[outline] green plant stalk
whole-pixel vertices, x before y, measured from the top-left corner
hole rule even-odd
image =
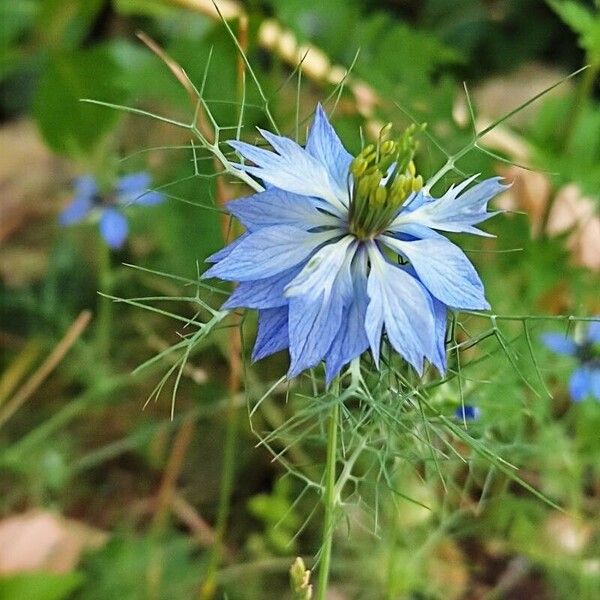
[[[592,96],[594,83],[600,72],[600,62],[590,62],[590,66],[585,71],[576,89],[575,98],[568,115],[565,126],[562,147],[568,148],[578,124],[582,112],[587,105]]]
[[[324,478],[324,489],[323,502],[325,511],[322,538],[322,545],[318,580],[315,600],[326,600],[331,560],[334,524],[337,501],[336,500],[336,468],[337,446],[337,430],[339,415],[339,402],[336,397],[328,417],[327,442],[327,451]],[[339,396],[339,379],[333,383],[333,391],[335,396]]]
[[[113,311],[112,308],[113,301],[109,298],[103,296],[99,296],[98,301],[98,314],[96,324],[96,343],[97,355],[101,360],[105,360],[109,357],[111,336],[112,318]],[[111,295],[113,290],[114,275],[112,270],[111,261],[111,250],[100,236],[98,236],[97,266],[98,280],[98,291],[106,295]]]

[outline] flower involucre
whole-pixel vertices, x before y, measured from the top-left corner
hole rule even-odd
[[[253,164],[239,167],[265,183],[266,190],[228,203],[228,210],[248,229],[246,233],[207,260],[214,264],[204,275],[240,283],[223,307],[257,309],[259,313],[258,332],[252,359],[257,360],[288,347],[291,360],[289,378],[325,360],[327,381],[331,381],[344,365],[370,348],[377,365],[384,331],[391,346],[421,374],[426,359],[442,373],[446,369],[445,344],[447,309],[489,309],[478,273],[462,251],[439,232],[463,232],[487,236],[475,226],[497,213],[487,212],[487,203],[506,187],[495,177],[469,187],[474,177],[450,188],[441,198],[434,198],[425,191],[413,164],[415,127],[408,128],[398,140],[386,139],[390,128],[384,128],[377,144],[365,148],[355,159],[346,151],[319,104],[304,148],[290,139],[260,130],[274,152],[239,141],[228,142],[238,153]]]

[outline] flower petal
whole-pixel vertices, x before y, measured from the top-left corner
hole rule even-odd
[[[288,306],[276,308],[271,308],[259,311],[258,316],[258,328],[257,335],[252,355],[252,361],[257,361],[283,349],[287,348],[289,344],[288,331]]]
[[[359,249],[351,266],[351,273],[353,285],[353,294],[349,305],[344,307],[340,327],[326,355],[326,383],[329,384],[345,364],[362,354],[369,346],[369,342],[365,328],[365,319],[368,302],[367,289],[367,259],[365,250]]]
[[[84,196],[88,197],[91,201],[95,195],[99,194],[99,189],[95,179],[90,175],[86,175],[76,178],[74,182],[75,195],[83,197]]]
[[[248,232],[244,232],[244,233],[216,252],[211,255],[205,259],[205,262],[210,263],[215,263],[219,262],[231,254],[232,251],[246,239],[248,238],[249,234]]]
[[[595,344],[600,344],[600,321],[593,321],[589,323],[586,338],[591,342]]]
[[[93,204],[91,197],[86,195],[77,195],[66,207],[61,213],[58,218],[58,221],[61,226],[69,226],[80,222],[91,212]]]
[[[288,300],[284,295],[284,288],[290,283],[293,278],[297,276],[303,267],[303,265],[297,265],[278,274],[267,278],[240,283],[222,307],[224,309],[241,308],[241,307],[257,309],[275,308],[275,307],[287,305]]]
[[[310,129],[306,145],[306,151],[326,167],[332,184],[336,189],[336,195],[341,198],[347,198],[349,170],[353,157],[347,152],[329,121],[325,112],[319,102],[316,109],[314,120]]]
[[[247,281],[269,277],[291,268],[304,260],[323,243],[335,237],[339,236],[339,232],[331,231],[316,233],[311,233],[289,226],[265,227],[250,234],[237,244],[229,254],[203,274],[203,278],[216,277],[227,280]]]
[[[407,257],[421,281],[434,297],[449,306],[458,309],[488,309],[489,305],[484,296],[483,285],[474,267],[460,249],[449,241],[443,238],[420,240],[405,242],[386,236],[381,236],[380,240],[395,251]]]
[[[255,166],[244,165],[240,167],[247,172],[285,191],[307,196],[313,196],[325,200],[338,215],[344,215],[347,210],[343,202],[337,195],[337,190],[331,183],[326,166],[322,164],[297,143],[287,138],[277,136],[261,130],[262,134],[277,152],[272,152],[241,141],[231,141],[227,143],[247,159],[253,162]]]
[[[590,390],[592,394],[596,400],[600,401],[600,368],[590,368]]]
[[[369,298],[365,325],[375,363],[379,363],[381,333],[384,325],[391,345],[421,374],[423,369],[423,358],[434,354],[435,327],[432,300],[424,287],[403,268],[392,265],[385,260],[376,244],[372,243],[368,247],[371,269],[368,279],[367,291]]]
[[[434,298],[432,298],[435,326],[435,341],[433,355],[429,359],[442,375],[445,373],[447,364],[446,353],[446,340],[447,318],[447,310],[446,305]]]
[[[107,208],[102,214],[99,225],[100,233],[110,248],[118,249],[122,247],[127,237],[128,231],[128,225],[127,220],[123,214],[114,208]]]
[[[138,172],[126,175],[120,178],[116,186],[116,191],[119,197],[119,202],[126,205],[130,204],[145,205],[155,205],[164,201],[164,195],[148,189],[151,184],[151,176],[146,172]]]
[[[587,395],[591,393],[591,388],[590,370],[585,367],[580,367],[573,372],[569,382],[569,387],[570,395],[573,401],[578,402],[584,399]]]
[[[574,356],[577,350],[577,344],[571,339],[560,333],[546,333],[541,336],[541,340],[545,346],[556,354]]]
[[[338,224],[339,220],[318,210],[314,201],[309,197],[291,193],[274,187],[272,187],[265,191],[248,197],[235,200],[227,203],[226,208],[232,214],[249,230],[253,231],[264,227],[282,225],[288,225],[303,229],[309,229],[321,226],[334,225]]]
[[[401,232],[403,224],[419,224],[435,229],[450,232],[464,232],[479,235],[489,235],[472,226],[486,220],[499,213],[487,211],[487,204],[495,196],[509,187],[500,183],[501,178],[496,177],[485,180],[472,187],[465,192],[462,191],[478,176],[474,176],[449,189],[440,199],[432,198],[425,192],[420,192],[398,215],[390,227],[392,231]]]
[[[324,295],[324,300],[328,300],[337,276],[345,262],[348,270],[357,245],[356,240],[351,236],[347,235],[334,243],[328,244],[313,255],[299,274],[285,289],[285,294],[288,298],[301,295],[316,300],[319,296]],[[346,291],[349,286],[345,286]]]

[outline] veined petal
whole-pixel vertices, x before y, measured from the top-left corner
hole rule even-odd
[[[310,233],[300,229],[288,226],[265,227],[250,234],[237,244],[233,250],[224,258],[204,273],[203,278],[216,277],[227,280],[246,281],[265,278],[275,275],[296,265],[305,259],[322,244],[340,235],[339,232],[333,231]]]
[[[288,225],[303,229],[309,229],[322,226],[339,225],[339,219],[330,215],[325,214],[317,209],[313,200],[309,197],[284,191],[274,186],[265,191],[248,197],[227,202],[226,209],[237,218],[248,230],[252,231],[265,227],[281,225]]]
[[[391,344],[418,372],[422,374],[424,357],[433,355],[435,328],[432,300],[424,287],[413,277],[400,267],[392,265],[385,260],[376,244],[371,242],[368,246],[371,269],[368,279],[367,291],[369,298],[365,326],[376,365],[379,361],[381,333],[384,325]]]
[[[258,312],[258,327],[257,336],[252,355],[252,360],[257,361],[283,349],[287,348],[289,343],[288,332],[288,306],[265,309]]]
[[[425,192],[421,192],[401,211],[393,222],[389,229],[395,232],[401,232],[404,225],[411,224],[419,224],[434,229],[450,232],[464,232],[479,235],[489,235],[472,226],[487,220],[499,212],[487,212],[487,204],[495,196],[509,187],[500,183],[501,178],[496,177],[485,180],[464,192],[465,187],[473,181],[476,176],[449,188],[447,192],[439,199],[429,197]]]
[[[277,152],[273,152],[236,140],[227,143],[247,159],[253,162],[255,166],[242,165],[245,171],[283,190],[302,195],[311,196],[324,199],[338,215],[344,215],[347,211],[345,205],[337,195],[337,190],[331,183],[326,167],[299,145],[290,139],[274,135],[264,131],[260,132]]]
[[[449,241],[441,238],[404,242],[388,236],[380,236],[380,241],[395,251],[408,258],[418,277],[434,297],[451,307],[459,309],[488,309],[489,305],[484,296],[483,285],[474,267],[460,249]]]
[[[361,355],[369,346],[369,341],[365,328],[365,319],[368,302],[367,287],[367,259],[366,252],[363,248],[359,248],[355,255],[351,268],[351,273],[353,293],[349,305],[344,307],[340,327],[326,355],[326,383],[329,384],[338,373],[342,367],[353,359]]]
[[[358,244],[354,237],[347,235],[334,243],[328,244],[322,248],[311,257],[298,276],[297,275],[285,289],[285,295],[289,298],[301,295],[315,300],[322,294],[325,302],[329,298],[335,281],[343,265],[348,269],[353,256]]]
[[[319,102],[316,109],[315,116],[307,138],[306,151],[326,167],[332,184],[336,189],[336,196],[344,200],[347,196],[349,170],[353,157],[347,152],[334,129],[331,125],[323,108]]]
[[[591,382],[590,377],[590,369],[584,367],[580,367],[573,372],[569,382],[569,389],[571,397],[574,401],[578,402],[584,399],[591,391],[590,386]]]
[[[433,365],[437,368],[441,375],[445,373],[447,364],[446,355],[446,340],[447,318],[447,310],[446,305],[434,298],[432,298],[434,314],[435,328],[435,339],[433,355],[430,359]]]
[[[118,249],[122,247],[127,237],[128,231],[128,225],[126,217],[116,209],[112,208],[107,208],[102,214],[99,225],[101,235],[105,240],[109,247],[114,249]]]
[[[541,340],[546,347],[557,354],[563,355],[574,356],[577,350],[577,344],[570,338],[560,333],[546,333],[541,336]]]
[[[205,259],[205,262],[210,263],[216,263],[221,261],[225,258],[238,246],[246,239],[249,237],[250,233],[245,231],[244,233],[216,252],[211,255]]]
[[[284,295],[284,289],[290,282],[302,270],[302,265],[298,265],[271,277],[240,283],[222,307],[224,309],[240,308],[241,307],[259,309],[264,309],[277,307],[286,305],[289,301]]]

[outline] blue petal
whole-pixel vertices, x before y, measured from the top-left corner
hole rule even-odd
[[[99,194],[99,189],[95,180],[92,176],[88,175],[84,175],[75,179],[74,185],[75,191],[75,195],[79,197],[87,197],[91,200],[95,195]]]
[[[439,199],[429,197],[425,192],[421,192],[414,201],[401,211],[390,227],[391,231],[401,231],[403,225],[414,223],[424,225],[431,228],[449,232],[464,232],[479,235],[489,235],[472,226],[487,220],[498,212],[487,212],[487,204],[495,196],[510,187],[500,183],[501,178],[490,178],[463,192],[464,188],[474,180],[476,176],[464,181],[457,186],[453,186]]]
[[[381,241],[397,252],[407,257],[421,281],[434,297],[449,306],[458,309],[488,309],[489,305],[484,296],[483,285],[474,267],[459,248],[444,238],[440,238],[405,242],[386,236],[381,236]]]
[[[277,226],[264,228],[250,234],[237,244],[235,248],[224,258],[204,273],[203,278],[216,277],[228,280],[247,281],[269,277],[291,268],[304,260],[322,244],[340,234],[335,232],[310,233],[290,226]]]
[[[577,344],[571,339],[560,333],[547,333],[542,335],[540,339],[546,347],[557,354],[573,356],[577,350]]]
[[[249,230],[253,231],[264,227],[280,225],[288,225],[303,229],[309,229],[321,226],[338,224],[338,219],[317,210],[315,203],[311,198],[288,192],[273,187],[265,191],[248,197],[235,200],[227,203],[226,208],[232,214]]]
[[[347,196],[350,163],[354,159],[345,149],[335,131],[329,122],[327,116],[320,103],[317,106],[314,120],[310,129],[306,145],[306,151],[326,167],[330,178],[338,196],[343,197]]]
[[[458,419],[465,421],[474,420],[479,418],[480,413],[479,408],[471,405],[465,405],[456,409],[454,416]]]
[[[284,295],[284,289],[303,267],[303,265],[298,265],[272,277],[240,283],[222,307],[224,309],[241,308],[266,309],[286,305],[288,300]]]
[[[295,142],[287,138],[277,136],[261,130],[262,134],[277,152],[268,151],[240,141],[229,141],[230,145],[243,156],[254,163],[254,167],[245,165],[241,166],[245,171],[283,190],[294,193],[323,199],[329,203],[332,210],[341,215],[346,213],[345,201],[346,196],[339,198],[337,189],[331,184],[326,166],[320,162]]]
[[[288,376],[293,377],[302,371],[317,364],[324,358],[341,326],[343,309],[353,298],[352,260],[358,243],[350,235],[342,240],[324,247],[312,258],[304,269],[290,284],[286,289],[286,294],[290,299],[289,327],[291,364]]]
[[[119,198],[119,202],[126,205],[131,204],[144,205],[149,206],[158,204],[165,200],[163,194],[147,189],[151,184],[151,178],[149,174],[145,172],[139,172],[122,177],[117,184],[116,189]]]
[[[93,206],[92,197],[85,195],[80,195],[75,197],[67,207],[60,214],[58,219],[60,226],[68,226],[82,221],[90,212]]]
[[[413,277],[400,267],[392,265],[385,260],[376,245],[372,243],[368,247],[371,269],[368,279],[368,289],[369,303],[366,315],[366,329],[374,359],[377,365],[379,360],[381,333],[384,325],[390,344],[421,374],[423,369],[423,358],[434,356],[435,327],[432,300],[424,287]]]
[[[446,340],[447,318],[447,310],[446,305],[432,297],[434,313],[435,327],[435,342],[433,355],[429,358],[442,376],[445,373],[447,364],[446,357]]]
[[[366,253],[360,249],[357,253],[351,268],[353,284],[353,294],[350,304],[343,309],[341,325],[326,355],[326,383],[329,384],[345,364],[362,354],[369,346],[369,342],[365,328],[365,319],[368,302],[367,289],[367,270]]]
[[[258,314],[258,330],[255,344],[252,355],[252,360],[257,361],[263,358],[288,347],[289,343],[288,332],[288,306],[260,310]]]
[[[210,263],[215,263],[219,262],[228,256],[238,246],[246,239],[248,238],[249,234],[248,232],[244,232],[244,233],[222,248],[205,259],[205,262]]]
[[[110,248],[117,249],[122,247],[127,237],[128,229],[128,224],[124,214],[113,208],[109,208],[104,210],[99,224],[100,232]]]
[[[591,385],[590,370],[585,367],[580,367],[573,372],[569,382],[569,389],[571,398],[575,401],[578,402],[584,399],[587,395],[591,393]]]
[[[587,333],[587,340],[595,344],[600,344],[600,321],[593,321],[589,323]]]
[[[600,401],[600,368],[590,368],[590,390],[592,395],[596,400]]]

